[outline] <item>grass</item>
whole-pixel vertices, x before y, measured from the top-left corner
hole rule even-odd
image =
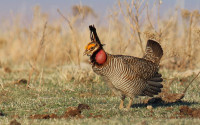
[[[130,111],[120,110],[118,109],[119,101],[119,97],[115,97],[101,78],[100,78],[95,75],[91,79],[98,79],[98,80],[91,82],[85,80],[81,80],[73,79],[71,81],[67,81],[62,77],[62,73],[57,69],[47,69],[49,70],[44,70],[43,83],[40,83],[40,80],[32,81],[29,85],[21,83],[22,84],[14,84],[14,80],[15,81],[21,78],[26,75],[25,72],[10,72],[12,73],[1,72],[2,85],[0,102],[1,112],[6,116],[0,116],[0,124],[9,124],[11,120],[15,119],[19,122],[23,124],[92,124],[146,124],[186,124],[191,123],[195,124],[200,123],[200,119],[192,118],[188,116],[183,119],[179,118],[171,118],[177,116],[174,112],[179,112],[179,107],[182,105],[187,105],[193,108],[199,108],[200,98],[200,94],[198,91],[200,79],[196,79],[192,85],[189,88],[186,95],[182,101],[183,102],[179,102],[168,104],[153,104],[153,109],[151,110],[147,109],[146,105],[138,102],[147,98],[148,97],[144,97],[136,98],[133,103],[132,107]],[[30,115],[39,114],[50,114],[54,113],[58,115],[62,115],[66,110],[67,107],[77,106],[82,103],[83,104],[88,104],[91,110],[83,110],[82,114],[85,118],[47,119],[29,119]],[[189,76],[182,86],[177,78],[171,86],[170,90],[176,93],[180,93],[184,87],[194,76]],[[90,118],[92,112],[93,115],[103,115],[99,118]],[[165,72],[161,70],[166,77],[170,75],[170,72]],[[163,83],[166,84],[167,80]],[[128,103],[128,100],[125,101]]]

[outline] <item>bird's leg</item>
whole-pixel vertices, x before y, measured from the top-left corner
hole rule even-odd
[[[134,99],[130,98],[129,102],[126,108],[128,110],[129,110],[132,104],[133,100]]]
[[[124,107],[124,100],[121,99],[119,107],[119,109],[123,109]]]
[[[125,97],[126,96],[122,95],[119,107],[119,109],[123,109],[124,107],[124,103]]]

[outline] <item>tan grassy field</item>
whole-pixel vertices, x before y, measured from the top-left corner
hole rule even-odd
[[[72,13],[68,14],[59,10],[60,19],[49,20],[49,14],[42,12],[40,6],[35,6],[33,10],[33,19],[29,22],[23,24],[24,20],[20,14],[15,16],[10,20],[5,18],[0,25],[0,68],[0,124],[9,124],[11,120],[15,119],[23,124],[88,124],[92,123],[101,124],[129,124],[133,123],[138,124],[173,124],[177,123],[182,124],[194,123],[195,124],[200,123],[199,116],[190,115],[190,113],[181,114],[182,111],[180,106],[184,105],[198,109],[200,101],[200,77],[196,78],[188,89],[182,101],[177,101],[172,103],[158,104],[153,104],[153,109],[147,109],[147,104],[136,104],[141,99],[136,99],[132,109],[128,112],[118,110],[119,98],[114,96],[100,77],[93,73],[88,61],[88,57],[83,55],[85,47],[90,40],[90,33],[88,27],[88,22],[92,20],[97,29],[98,34],[102,43],[106,44],[105,50],[112,54],[122,54],[140,57],[144,54],[145,47],[147,39],[154,39],[160,43],[164,51],[164,55],[161,61],[160,71],[163,75],[164,80],[163,84],[170,93],[180,93],[200,71],[200,14],[199,10],[191,11],[180,8],[166,10],[165,16],[161,16],[159,8],[161,3],[155,2],[153,7],[150,8],[146,1],[132,0],[131,3],[125,2],[119,2],[110,9],[109,13],[106,17],[106,20],[102,20],[94,11],[90,6],[76,6],[72,7]],[[60,117],[66,111],[66,107],[76,106],[81,103],[88,104],[91,109],[82,111],[83,117],[68,118],[58,118],[46,120],[40,120],[44,118],[30,118],[30,116],[37,114],[49,114],[54,113]],[[100,22],[105,22],[106,26],[99,23]]]

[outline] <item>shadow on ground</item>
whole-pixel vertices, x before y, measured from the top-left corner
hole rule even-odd
[[[150,105],[155,108],[158,107],[168,107],[175,106],[179,106],[183,105],[188,106],[196,104],[200,104],[197,102],[189,102],[185,101],[171,102],[168,103],[160,101],[157,101],[153,102],[152,103],[150,102],[146,103],[132,104],[131,108],[132,106],[132,108],[139,107],[141,108],[142,106],[143,108],[148,106],[149,105]]]

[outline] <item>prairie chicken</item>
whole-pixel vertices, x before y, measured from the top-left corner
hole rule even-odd
[[[119,96],[121,97],[121,101],[119,107],[120,109],[124,108],[124,101],[126,97],[130,98],[127,108],[128,109],[131,107],[132,103],[134,97],[141,96],[150,96],[157,95],[162,90],[160,89],[164,86],[160,83],[164,80],[161,77],[162,75],[158,73],[160,60],[163,54],[163,51],[159,43],[156,42],[152,40],[148,40],[146,47],[145,56],[144,54],[143,58],[139,58],[131,56],[121,55],[113,55],[108,53],[103,49],[103,45],[100,41],[96,32],[96,28],[94,26],[90,25],[89,27],[90,31],[91,42],[86,46],[84,54],[90,56],[90,61],[94,72],[99,75],[103,76],[107,81],[108,85],[114,93],[114,94]]]

